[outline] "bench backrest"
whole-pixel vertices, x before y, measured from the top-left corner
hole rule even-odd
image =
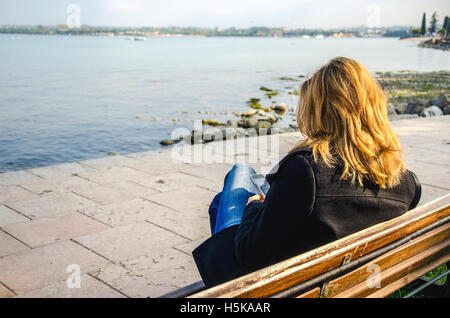
[[[261,297],[267,297],[280,294],[325,273],[335,270],[351,261],[355,261],[372,252],[379,250],[428,226],[442,222],[450,215],[450,194],[449,194],[410,211],[399,217],[363,230],[341,239],[279,263],[195,294],[189,297],[226,297],[230,298]],[[403,283],[421,275],[445,262],[449,261],[449,223],[444,223],[428,232],[424,233],[417,237],[411,242],[406,242],[349,272],[339,275],[300,295],[300,297],[365,297],[371,295],[378,297],[384,297],[391,290],[399,289]],[[383,288],[373,288],[366,282],[374,268],[379,270],[379,281]]]

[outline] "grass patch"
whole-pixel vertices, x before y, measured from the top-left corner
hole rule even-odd
[[[418,280],[411,283],[389,295],[385,298],[402,298],[404,297],[415,289],[427,282],[420,280]],[[447,271],[447,267],[445,263],[432,271],[424,275],[427,278],[431,280],[432,279]],[[412,296],[411,298],[426,298],[426,288],[417,294]],[[448,276],[445,276],[440,279],[437,282],[445,284]]]
[[[420,98],[429,99],[438,97],[441,94],[449,95],[450,91],[450,71],[426,72],[414,72],[404,70],[406,71],[392,72],[376,72],[376,77],[391,103],[398,103],[405,102],[413,98]]]

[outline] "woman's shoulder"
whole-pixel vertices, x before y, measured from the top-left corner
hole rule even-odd
[[[308,147],[303,147],[292,151],[280,160],[272,169],[266,177],[269,183],[277,176],[282,172],[288,174],[296,174],[292,172],[298,173],[305,170],[313,174],[313,170],[311,166],[311,151]]]

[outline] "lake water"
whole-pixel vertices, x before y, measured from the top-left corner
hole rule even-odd
[[[293,77],[309,74],[334,56],[345,56],[354,58],[366,65],[371,72],[382,71],[411,70],[418,71],[448,70],[450,66],[450,53],[417,47],[417,42],[389,38],[319,39],[275,38],[151,38],[146,41],[128,41],[121,37],[24,36],[20,39],[16,36],[0,35],[0,172],[23,169],[107,156],[108,152],[129,153],[160,148],[159,141],[168,138],[175,127],[193,128],[193,120],[205,118],[222,120],[236,119],[230,112],[249,110],[245,102],[252,97],[265,97],[259,86],[284,90],[297,88],[301,82],[280,81],[281,76]],[[296,96],[282,94],[273,99],[293,106],[296,102]],[[211,111],[207,116],[198,112]]]

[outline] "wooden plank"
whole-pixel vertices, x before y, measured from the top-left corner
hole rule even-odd
[[[387,286],[416,271],[426,267],[430,264],[436,262],[444,263],[448,259],[450,259],[450,238],[445,241],[441,242],[430,248],[386,270],[379,273],[379,278],[380,288],[372,287],[374,288],[368,288],[368,283],[364,281],[334,296],[334,298],[362,298],[374,293],[378,290],[385,288]]]
[[[367,296],[366,298],[383,298],[389,295],[403,287],[418,279],[427,273],[435,269],[446,262],[450,261],[450,256],[446,255],[427,265],[412,272],[396,281],[373,293]]]
[[[450,223],[447,223],[389,252],[348,273],[329,282],[327,297],[331,297],[365,280],[372,275],[372,269],[376,266],[378,270],[382,271],[399,263],[405,260],[450,237]]]
[[[340,266],[345,256],[352,253],[354,259],[392,242],[450,215],[450,194],[445,196],[414,209],[397,218],[374,226],[318,248],[263,269],[193,295],[190,297],[225,297],[229,298],[238,297],[266,297],[312,278],[320,274]]]
[[[320,294],[320,287],[317,287],[313,289],[302,294],[297,296],[296,298],[319,298]]]

